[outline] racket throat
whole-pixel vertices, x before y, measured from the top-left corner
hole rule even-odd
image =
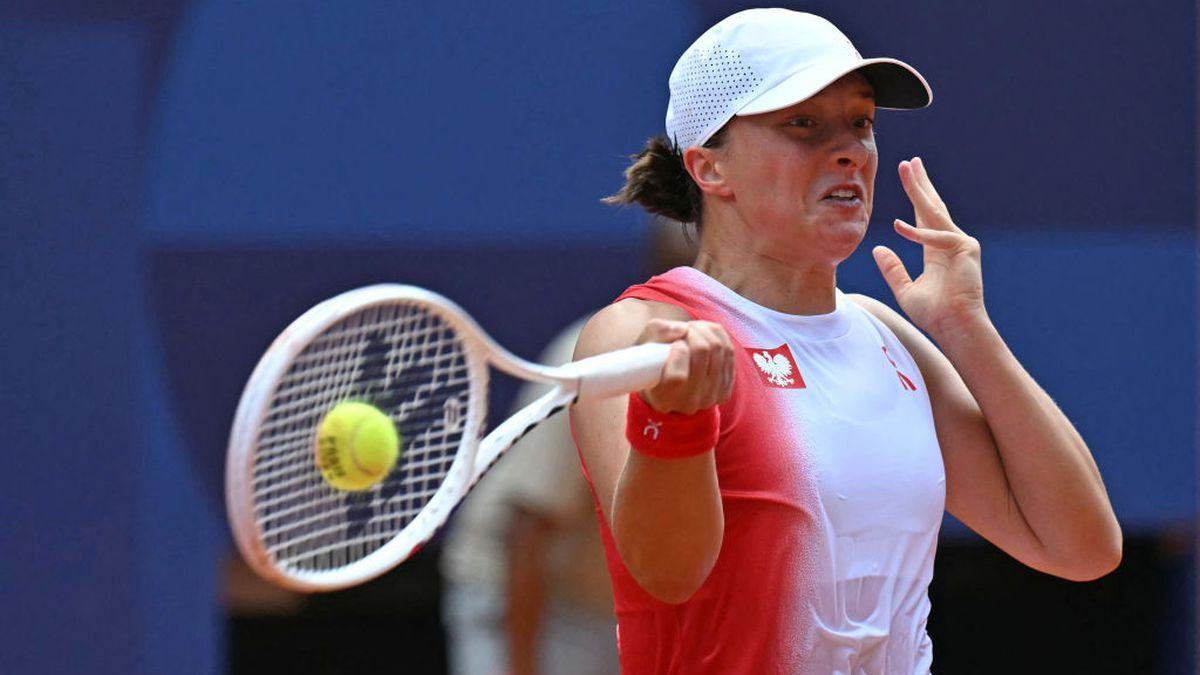
[[[517,441],[543,421],[567,407],[577,399],[576,391],[560,387],[556,387],[515,413],[490,432],[481,440],[475,457],[474,474],[472,485],[494,464],[503,453],[514,445]]]

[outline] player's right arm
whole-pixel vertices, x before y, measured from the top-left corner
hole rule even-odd
[[[603,513],[611,529],[622,561],[639,584],[650,594],[663,602],[678,603],[687,600],[703,583],[715,563],[723,537],[723,515],[712,448],[697,449],[698,454],[678,459],[659,459],[632,450],[625,433],[628,397],[618,397],[578,404],[571,409],[572,424]],[[627,298],[598,312],[584,328],[573,356],[578,359],[640,343],[657,342],[673,344],[660,384],[639,394],[656,411],[692,414],[725,401],[731,392],[734,372],[733,351],[728,335],[717,323],[694,321],[680,308],[662,303]]]

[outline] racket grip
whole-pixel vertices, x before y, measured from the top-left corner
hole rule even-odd
[[[563,370],[572,377],[578,377],[578,400],[591,400],[626,394],[654,386],[659,382],[670,350],[670,345],[662,343],[647,343],[586,358],[563,366]]]

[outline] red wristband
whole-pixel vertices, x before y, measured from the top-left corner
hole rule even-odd
[[[694,456],[708,451],[715,447],[719,436],[720,420],[719,408],[715,406],[690,414],[659,412],[646,403],[638,393],[632,393],[629,398],[626,429],[626,437],[634,450],[645,455],[661,459],[679,459]]]

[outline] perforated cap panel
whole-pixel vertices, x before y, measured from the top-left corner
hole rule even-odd
[[[714,133],[731,118],[739,102],[755,91],[764,80],[736,51],[715,43],[705,49],[691,49],[678,63],[670,78],[671,103],[668,109],[667,128],[669,136],[680,149],[701,143]]]

